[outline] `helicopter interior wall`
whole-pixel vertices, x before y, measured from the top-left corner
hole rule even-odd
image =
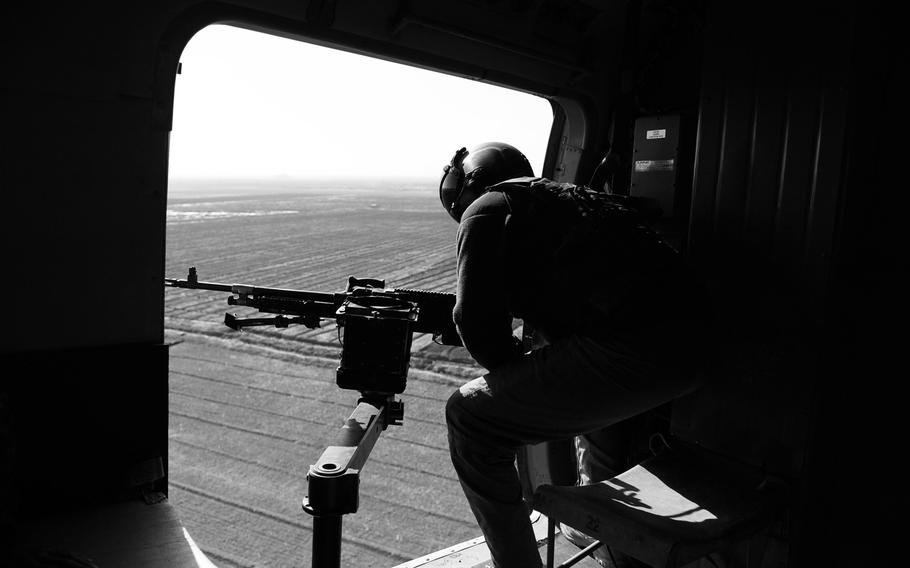
[[[882,424],[889,385],[877,369],[887,357],[868,357],[871,345],[891,342],[874,321],[901,303],[900,294],[884,293],[859,310],[867,325],[860,332],[851,320],[859,297],[869,298],[856,276],[881,268],[900,257],[893,238],[899,224],[881,200],[900,176],[888,165],[905,146],[891,128],[880,130],[876,116],[888,116],[907,123],[894,95],[884,96],[896,86],[896,29],[875,6],[788,6],[785,19],[774,9],[747,14],[753,26],[736,27],[744,12],[726,4],[713,7],[706,41],[688,254],[716,278],[715,296],[728,352],[719,369],[724,385],[706,390],[674,410],[675,430],[706,447],[742,458],[786,477],[793,484],[793,507],[771,536],[782,540],[777,554],[794,566],[849,564],[856,528],[837,520],[875,517],[875,507],[839,496],[842,467],[835,456],[855,451],[884,456],[887,430]],[[875,236],[862,246],[848,236],[851,228]],[[882,276],[875,286],[883,293],[890,279]],[[872,558],[885,549],[864,550]],[[880,202],[866,209],[860,202]],[[890,259],[873,265],[871,258]],[[867,309],[882,301],[887,307]],[[772,28],[775,40],[766,41]]]
[[[138,497],[142,491],[166,493],[167,443],[168,365],[166,345],[128,345],[42,351],[40,357],[30,353],[14,354],[4,359],[4,373],[7,379],[2,402],[8,406],[12,440],[2,440],[11,460],[3,466],[12,465],[11,482],[2,484],[3,503],[23,521],[50,514]]]

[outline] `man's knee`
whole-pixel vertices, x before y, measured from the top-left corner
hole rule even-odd
[[[451,394],[447,402],[445,408],[445,419],[450,438],[455,435],[464,430],[467,413],[465,408],[466,404],[464,396],[459,389]],[[470,419],[468,415],[467,420]]]
[[[483,397],[487,391],[486,380],[482,377],[465,384],[452,394],[447,401],[445,409],[446,424],[450,437],[454,434],[464,435],[478,427],[477,413],[482,411],[479,397]]]
[[[458,421],[461,411],[462,397],[459,391],[456,391],[451,394],[446,403],[445,408],[445,418],[447,429],[451,432],[454,424]]]

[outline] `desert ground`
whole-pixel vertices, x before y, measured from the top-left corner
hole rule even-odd
[[[170,350],[169,494],[191,536],[220,568],[310,566],[312,520],[301,508],[309,465],[316,461],[355,406],[359,393],[338,388],[334,382],[340,351],[334,322],[326,321],[321,329],[256,327],[238,333],[222,325],[225,310],[253,316],[226,304],[227,293],[166,288],[164,321]],[[168,208],[166,276],[184,278],[189,266],[197,267],[200,280],[329,292],[343,291],[349,275],[386,279],[387,286],[454,292],[454,248],[456,225],[441,210],[433,188],[429,184],[407,183],[296,186],[292,181],[270,186],[215,182],[171,193]],[[359,512],[344,517],[342,564],[353,566],[391,566],[480,535],[449,462],[443,414],[446,399],[457,386],[480,372],[463,349],[438,346],[427,336],[415,335],[407,391],[401,396],[405,406],[404,424],[384,431],[361,475]]]

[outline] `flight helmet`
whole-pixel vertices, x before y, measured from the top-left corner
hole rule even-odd
[[[530,164],[524,154],[509,144],[498,142],[489,142],[478,145],[469,151],[465,148],[459,149],[452,158],[449,164],[444,167],[439,188],[439,194],[442,205],[453,219],[459,223],[463,213],[471,203],[484,193],[489,186],[510,179],[534,175]]]

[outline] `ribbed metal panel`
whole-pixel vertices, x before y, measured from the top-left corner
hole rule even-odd
[[[827,280],[840,186],[847,99],[843,88],[847,71],[848,35],[845,22],[827,27],[821,36],[817,30],[826,23],[813,21],[812,42],[802,43],[808,21],[797,16],[783,23],[771,21],[750,27],[758,32],[747,33],[733,23],[744,15],[723,12],[728,7],[718,6],[714,13],[714,35],[707,38],[698,129],[691,216],[689,250],[694,258],[719,269],[724,265],[743,270],[740,275],[784,281],[809,296],[817,296]]]
[[[675,405],[672,428],[678,435],[785,475],[799,477],[805,465],[815,403],[818,329],[810,324],[822,321],[842,190],[848,103],[845,87],[849,71],[850,18],[835,12],[823,14],[770,5],[746,15],[739,7],[716,2],[709,11],[697,135],[688,254],[712,279],[719,319],[715,376],[719,384]]]

